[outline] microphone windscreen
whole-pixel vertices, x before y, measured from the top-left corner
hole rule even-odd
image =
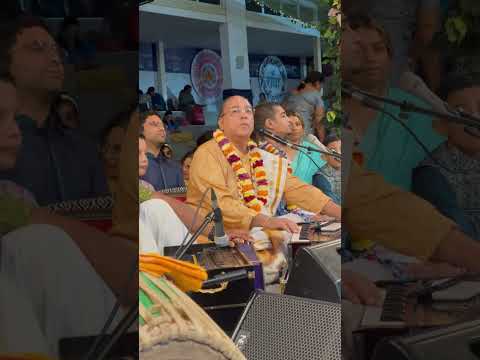
[[[405,71],[401,76],[399,80],[399,88],[412,94],[418,97],[429,104],[435,110],[440,112],[449,113],[446,104],[434,93],[433,93],[420,77],[409,71]]]
[[[317,146],[320,150],[325,151],[329,151],[329,150],[325,145],[321,143],[315,135],[311,134],[310,134],[308,135],[307,135],[306,139],[313,144]]]

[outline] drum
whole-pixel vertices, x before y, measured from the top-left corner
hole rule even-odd
[[[181,359],[186,360],[192,359],[219,360],[246,360],[241,352],[218,326],[195,302],[168,280],[164,278],[157,278],[140,271],[139,278],[139,334],[140,360],[154,360],[158,359],[167,360]]]

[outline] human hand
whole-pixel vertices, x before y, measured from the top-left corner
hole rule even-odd
[[[249,231],[245,230],[230,230],[225,232],[228,236],[231,243],[233,243],[232,245],[236,244],[240,244],[247,243],[255,241],[254,240],[250,235]]]
[[[299,233],[300,231],[300,227],[294,222],[290,220],[285,218],[271,217],[265,222],[263,226],[265,229],[276,230],[282,230],[286,231],[290,233]]]
[[[381,306],[381,291],[372,281],[361,275],[348,270],[342,270],[342,297],[347,300],[353,303],[375,306]]]

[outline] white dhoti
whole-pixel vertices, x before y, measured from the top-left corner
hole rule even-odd
[[[140,252],[154,252],[163,255],[163,250],[165,246],[177,246],[181,245],[188,231],[185,226],[167,202],[159,199],[151,199],[140,204],[139,219],[139,234]]]
[[[48,225],[31,225],[10,233],[1,239],[1,275],[8,287],[12,289],[14,297],[10,298],[12,293],[1,288],[0,298],[0,340],[0,352],[40,352],[49,351],[46,355],[58,357],[60,339],[73,337],[98,335],[115,303],[116,299],[114,295],[69,236],[61,229]],[[121,317],[122,310],[113,325],[117,323]],[[15,322],[12,317],[18,317],[19,321]]]

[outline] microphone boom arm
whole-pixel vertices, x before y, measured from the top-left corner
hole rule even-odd
[[[480,129],[480,119],[472,115],[462,111],[461,113],[455,112],[444,113],[418,106],[408,101],[399,101],[376,95],[370,93],[353,87],[342,86],[342,92],[348,96],[356,99],[362,102],[366,106],[377,110],[379,109],[368,100],[373,100],[382,103],[390,104],[399,108],[404,112],[420,113],[438,118],[447,120],[451,122]]]

